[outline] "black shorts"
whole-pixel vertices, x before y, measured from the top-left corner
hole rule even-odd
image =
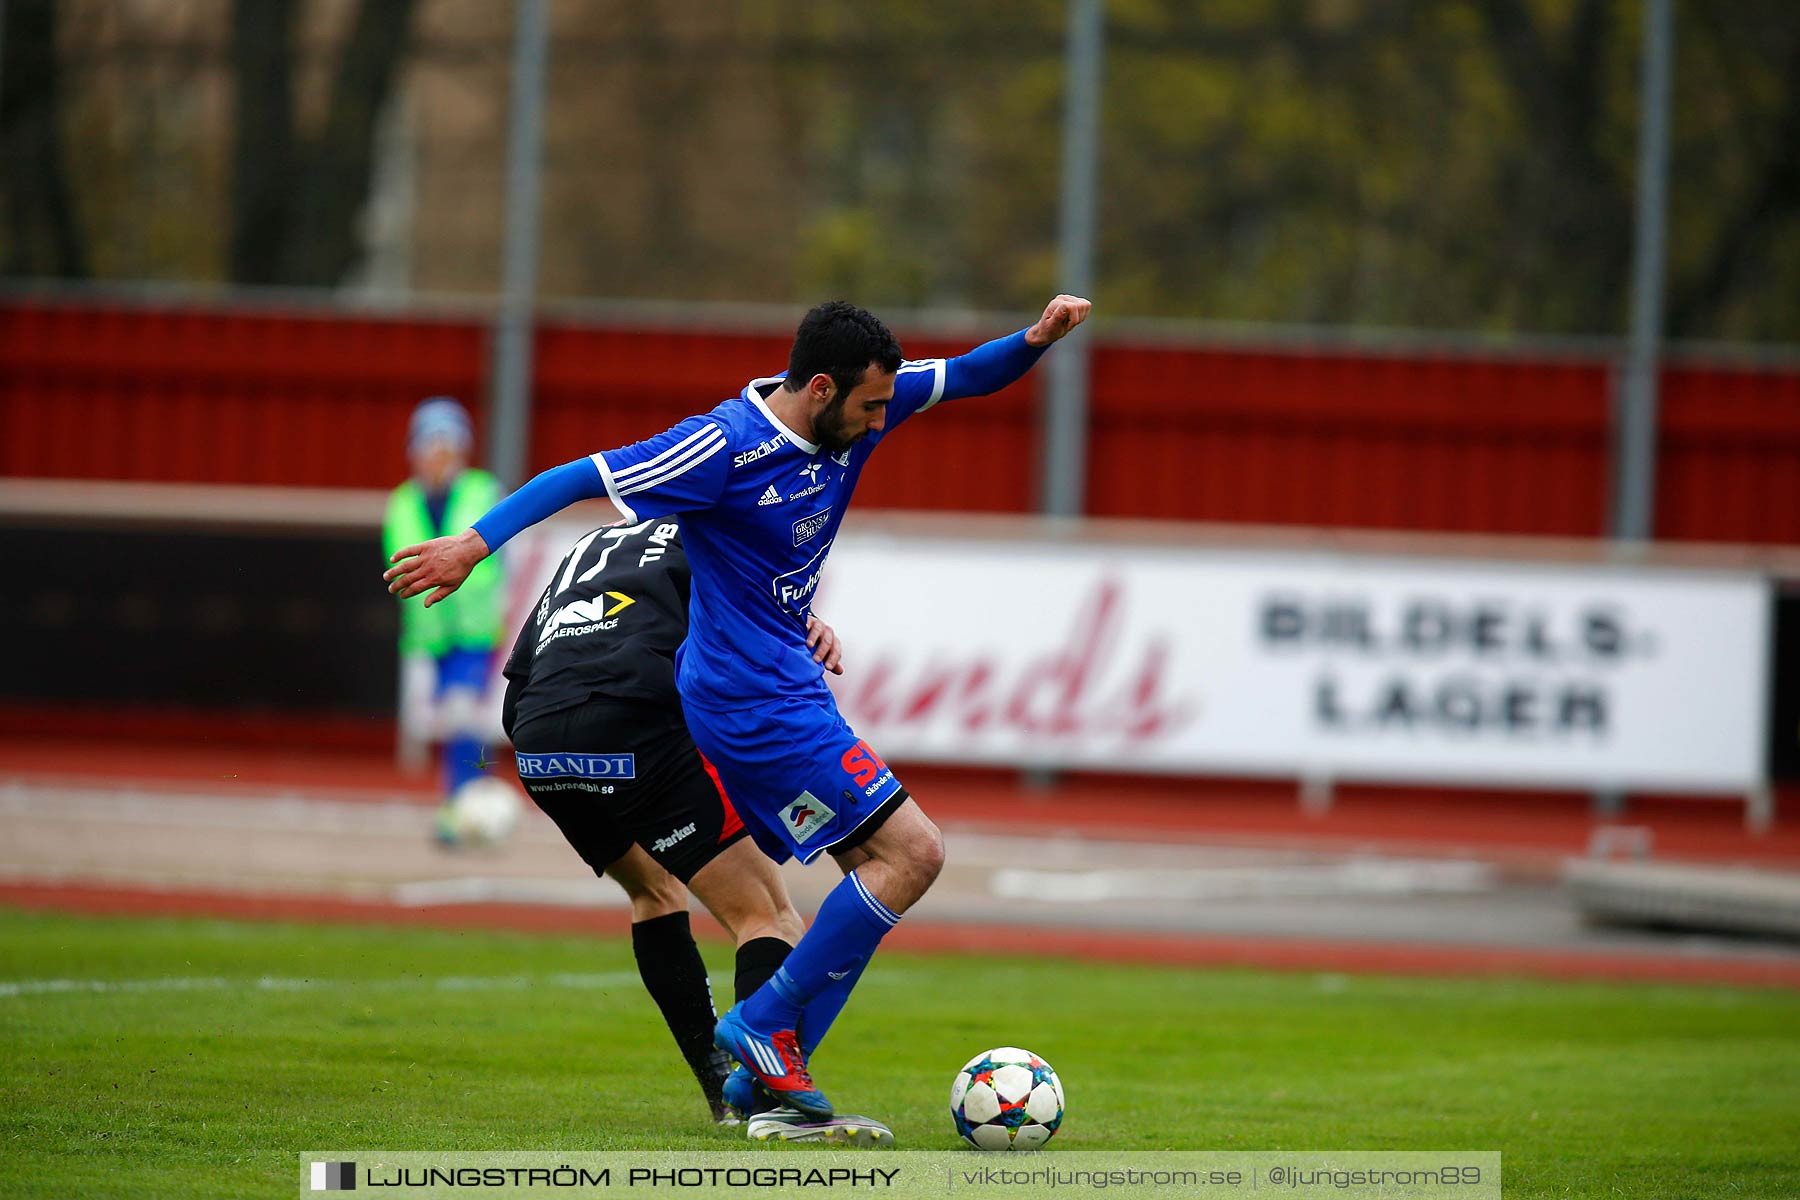
[[[748,834],[714,773],[694,745],[680,712],[640,702],[591,700],[587,703],[520,722],[511,732],[523,787],[598,875],[636,844],[684,884],[722,851]]]

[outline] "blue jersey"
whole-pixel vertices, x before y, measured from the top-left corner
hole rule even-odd
[[[782,425],[766,403],[785,375],[752,380],[738,396],[644,441],[546,471],[473,524],[492,551],[519,531],[582,498],[606,495],[630,524],[678,513],[692,575],[689,636],[679,658],[677,682],[684,701],[719,707],[780,697],[830,699],[820,668],[805,645],[805,622],[832,544],[866,461],[889,433],[940,401],[995,392],[1022,376],[1042,354],[1020,331],[951,359],[907,360],[899,369],[881,433],[871,431],[846,450],[832,454]]]
[[[679,658],[678,685],[685,699],[716,707],[779,695],[794,696],[825,688],[820,667],[805,644],[805,623],[829,552],[864,465],[886,434],[943,398],[946,367],[942,359],[902,363],[882,432],[872,431],[842,452],[830,453],[784,426],[765,403],[784,376],[752,380],[737,397],[645,441],[592,456],[611,500],[630,523],[679,512],[693,576],[688,642]]]

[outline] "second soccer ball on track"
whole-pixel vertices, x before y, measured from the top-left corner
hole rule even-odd
[[[958,1073],[951,1088],[950,1109],[957,1132],[973,1147],[984,1150],[1033,1150],[1045,1145],[1061,1125],[1065,1107],[1064,1089],[1054,1069],[1043,1059],[1027,1050],[1003,1046],[973,1057]]]
[[[518,790],[509,784],[491,777],[482,777],[469,782],[457,790],[439,817],[443,830],[456,845],[474,847],[499,845],[509,838],[520,821],[522,806]]]

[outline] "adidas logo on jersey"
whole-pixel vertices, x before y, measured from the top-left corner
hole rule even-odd
[[[767,487],[758,501],[758,506],[767,506],[782,503],[784,498],[772,485]]]

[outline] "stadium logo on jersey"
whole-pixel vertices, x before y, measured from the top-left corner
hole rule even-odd
[[[824,529],[829,522],[831,510],[827,509],[805,517],[794,523],[792,528],[793,546],[798,547],[815,537]]]
[[[556,638],[585,635],[593,632],[615,629],[619,623],[617,616],[623,609],[635,603],[634,599],[622,593],[609,591],[596,598],[575,601],[555,611],[541,626],[538,638],[539,649]]]
[[[732,461],[733,470],[757,461],[776,451],[786,440],[782,437],[778,436],[765,441],[754,449],[745,451],[735,455]]]
[[[635,756],[631,753],[599,754],[549,753],[525,754],[515,754],[517,773],[521,779],[568,777],[591,779],[635,779]]]
[[[758,506],[765,506],[783,503],[783,496],[770,484],[758,500]]]
[[[782,810],[780,818],[796,843],[802,843],[832,820],[835,815],[834,811],[808,791],[803,791],[797,798]]]
[[[652,850],[658,853],[666,851],[696,831],[696,823],[691,822],[686,825],[655,841],[652,846]]]

